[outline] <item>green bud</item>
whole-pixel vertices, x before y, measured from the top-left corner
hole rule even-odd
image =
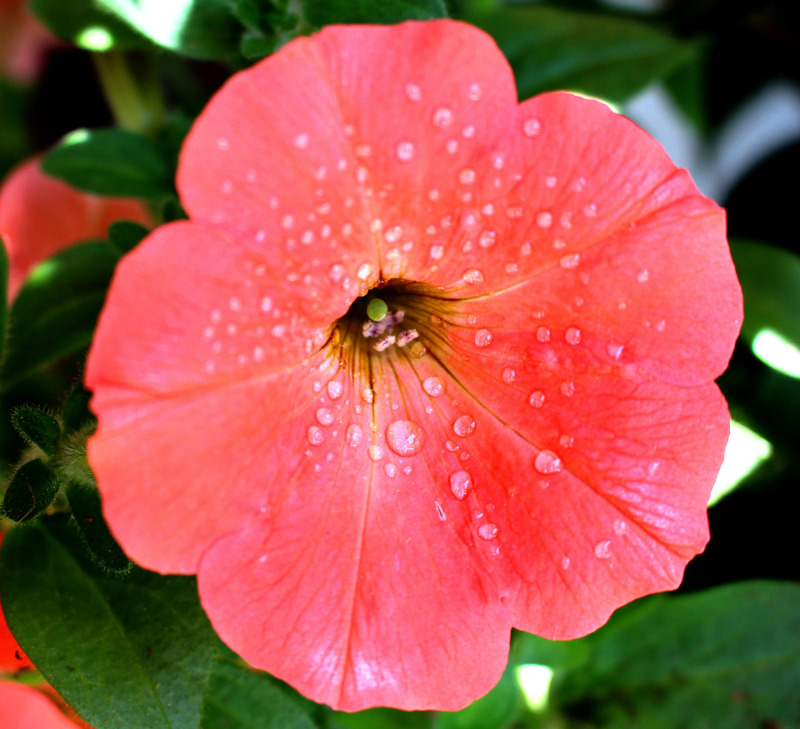
[[[367,303],[367,316],[373,321],[378,322],[384,319],[388,312],[388,306],[382,299],[374,298]]]
[[[59,488],[58,480],[50,467],[39,459],[34,459],[22,465],[15,474],[5,494],[2,506],[2,512],[9,518],[17,522],[30,521],[44,511],[51,503]]]
[[[20,435],[30,444],[39,447],[43,453],[50,457],[55,454],[61,434],[61,429],[57,420],[38,408],[27,405],[23,405],[14,410],[11,416],[12,423]]]

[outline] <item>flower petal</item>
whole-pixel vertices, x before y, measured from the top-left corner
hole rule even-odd
[[[0,680],[0,725],[5,729],[29,729],[33,727],[40,729],[76,729],[77,724],[68,719],[46,696],[34,687],[5,680]]]

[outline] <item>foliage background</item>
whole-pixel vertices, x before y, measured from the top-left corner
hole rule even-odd
[[[195,729],[323,728],[344,729],[531,727],[800,729],[800,572],[796,525],[800,502],[800,244],[796,223],[798,157],[800,152],[800,11],[794,0],[668,0],[633,4],[577,0],[546,3],[487,0],[220,0],[30,0],[29,8],[66,43],[52,48],[35,82],[0,81],[0,175],[35,151],[51,149],[44,169],[84,190],[144,197],[162,221],[182,215],[171,183],[180,142],[196,114],[225,79],[300,33],[334,22],[392,22],[448,15],[475,23],[493,34],[515,69],[521,99],[542,91],[565,88],[600,97],[661,128],[650,107],[659,98],[690,145],[682,160],[728,210],[731,245],[745,294],[746,322],[729,369],[719,381],[740,429],[729,466],[737,486],[710,508],[712,543],[690,566],[677,594],[646,598],[619,611],[605,628],[583,639],[560,644],[516,634],[507,673],[494,691],[462,712],[434,714],[376,710],[347,716],[310,703],[276,680],[247,668],[216,639],[199,607],[192,579],[158,576],[130,566],[106,533],[80,447],[92,425],[79,379],[80,363],[116,259],[139,240],[143,231],[131,225],[112,228],[110,242],[96,242],[59,255],[10,308],[0,370],[0,477],[7,484],[31,440],[41,449],[45,471],[30,478],[54,499],[45,518],[7,534],[0,557],[0,588],[8,621],[43,676],[97,729],[128,727]],[[7,515],[26,514],[9,487],[4,508]],[[778,120],[781,134],[764,132],[757,119]],[[786,345],[782,353],[765,345],[777,337]],[[90,130],[64,144],[60,140],[76,129]],[[783,105],[764,106],[777,89]],[[6,321],[0,305],[0,343]]]

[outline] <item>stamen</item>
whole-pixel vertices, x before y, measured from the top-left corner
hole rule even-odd
[[[408,330],[404,330],[397,338],[397,346],[402,347],[419,337],[418,333],[416,329],[412,329]]]

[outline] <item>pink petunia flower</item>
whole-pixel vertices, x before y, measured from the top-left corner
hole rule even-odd
[[[100,197],[80,192],[61,181],[43,173],[40,168],[40,157],[35,157],[24,162],[9,174],[0,189],[0,236],[9,254],[9,298],[13,298],[34,266],[72,244],[94,238],[105,238],[109,225],[116,220],[127,219],[149,226],[153,221],[142,202],[133,199]]]
[[[314,699],[348,711],[372,705],[457,710],[491,688],[504,669],[512,626],[551,638],[573,638],[598,628],[618,606],[642,595],[678,586],[686,563],[707,543],[706,502],[723,456],[730,422],[725,403],[713,380],[726,366],[742,319],[742,300],[725,239],[724,215],[642,130],[599,103],[564,93],[546,94],[518,105],[511,70],[491,39],[471,26],[444,21],[384,27],[331,27],[295,43],[230,80],[202,113],[182,149],[177,184],[190,220],[161,227],[121,262],[88,361],[87,380],[100,425],[88,448],[112,530],[135,561],[160,572],[197,573],[202,603],[220,636],[252,664],[266,669]]]

